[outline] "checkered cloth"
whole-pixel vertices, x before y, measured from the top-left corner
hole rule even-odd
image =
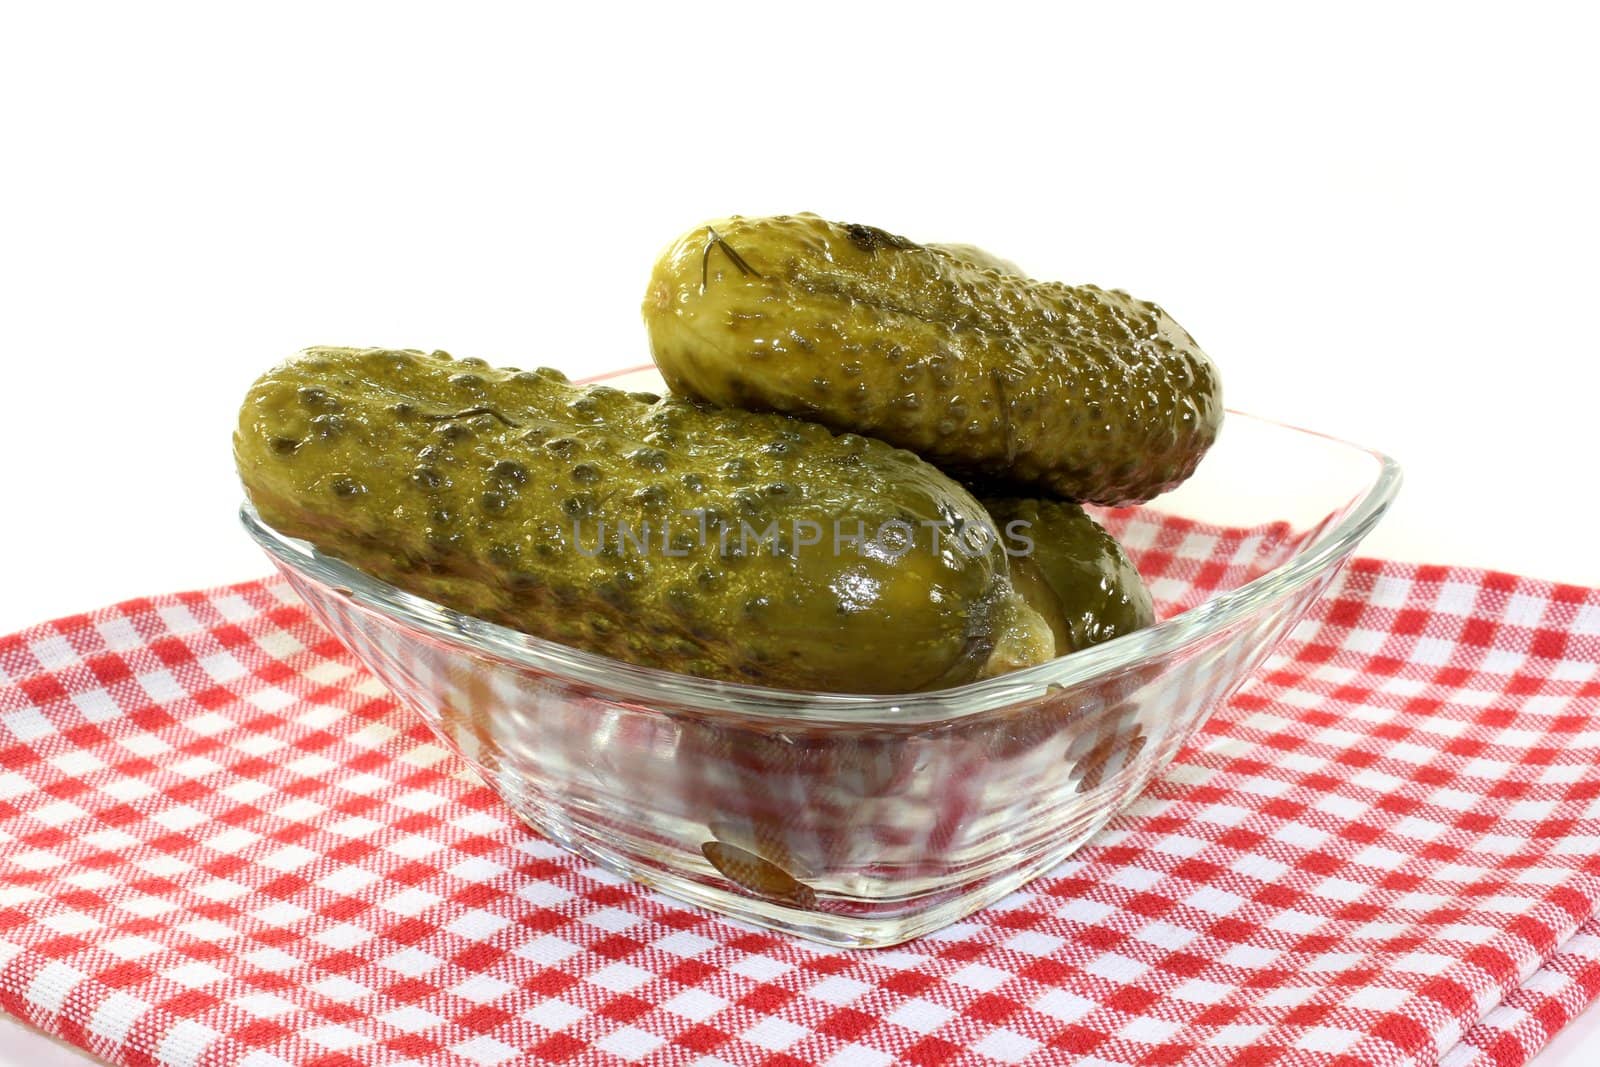
[[[894,950],[837,951],[726,921],[622,881],[526,831],[464,765],[363,671],[277,580],[132,602],[0,639],[0,1008],[116,1063],[194,1065],[494,1064],[556,1061],[739,1064],[1015,1063],[1168,1064],[1520,1064],[1600,992],[1600,592],[1480,572],[1357,561],[1270,662],[1129,809],[1056,871],[966,921]],[[1220,538],[1123,528],[1167,611],[1192,601],[1282,540],[1280,530]]]

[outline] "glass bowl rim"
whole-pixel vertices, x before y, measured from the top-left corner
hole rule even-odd
[[[1146,628],[1029,668],[947,689],[885,695],[794,690],[702,678],[632,664],[554,642],[464,614],[402,590],[319,551],[308,542],[283,535],[266,524],[246,497],[238,512],[243,526],[263,550],[281,565],[402,626],[417,629],[438,640],[589,687],[621,702],[703,710],[750,717],[870,726],[941,723],[1001,708],[1136,666],[1143,661],[1173,654],[1284,598],[1348,555],[1382,517],[1400,487],[1400,465],[1388,455],[1332,436],[1229,409],[1227,416],[1320,438],[1373,457],[1379,472],[1344,518],[1282,564],[1235,589],[1215,595],[1198,606]]]

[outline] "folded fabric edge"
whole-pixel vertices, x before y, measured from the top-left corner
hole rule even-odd
[[[8,634],[0,634],[0,650],[46,631],[65,633],[141,610],[147,606],[158,606],[170,604],[198,604],[212,598],[234,596],[256,587],[271,586],[281,589],[289,599],[286,603],[299,603],[299,599],[275,570],[256,577],[220,585],[133,597],[80,612],[32,623]]]
[[[202,1054],[209,1063],[228,1064],[240,1062],[252,1049],[229,1034],[221,1033],[158,1004],[132,1003],[117,989],[58,960],[52,960],[32,950],[22,949],[20,962],[14,957],[5,964],[10,971],[30,975],[27,985],[0,985],[0,1012],[101,1061],[125,1067],[135,1067],[128,1053],[145,1047],[152,1054],[139,1063],[163,1064],[198,1063]],[[92,1018],[76,1017],[72,1009],[76,1003],[101,1005]],[[0,959],[17,946],[0,940]],[[117,1008],[127,1009],[127,1019],[116,1018]]]
[[[1600,999],[1600,910],[1554,952],[1462,1035],[1462,1039],[1440,1059],[1440,1067],[1524,1067],[1562,1031]]]

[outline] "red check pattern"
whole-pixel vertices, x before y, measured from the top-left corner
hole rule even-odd
[[[1523,1064],[1600,996],[1600,921],[1591,919],[1532,975],[1464,1035],[1463,1040],[1442,1059],[1440,1067],[1512,1067]]]
[[[993,1063],[1380,1065],[1519,1065],[1600,991],[1600,592],[1474,571],[1357,561],[1269,663],[1133,806],[1054,873],[955,926],[897,949],[848,953],[745,928],[627,884],[536,837],[320,629],[277,580],[142,600],[0,638],[0,1008],[120,1065],[488,1065],[545,1062],[786,1064]],[[1176,526],[1122,531],[1169,611],[1257,568],[1286,536],[1283,531],[1211,532]]]

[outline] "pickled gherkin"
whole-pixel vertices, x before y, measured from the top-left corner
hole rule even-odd
[[[1015,531],[1027,540],[1012,560],[1012,581],[1027,601],[1047,619],[1054,634],[1058,654],[1075,651],[1151,625],[1155,618],[1151,596],[1138,572],[1116,540],[1079,506],[1068,502],[1022,498],[985,498],[983,502],[1000,531]]]
[[[952,473],[1082,501],[1118,505],[1143,501],[1187,479],[1215,438],[1223,412],[1218,374],[1192,338],[1160,308],[1119,291],[1038,281],[1017,274],[1013,265],[968,246],[925,246],[878,229],[801,216],[733,218],[693,229],[670,246],[655,265],[643,307],[654,359],[672,390],[720,405],[785,412],[906,447]]]
[[[711,678],[798,689],[884,693],[948,687],[1050,658],[1053,632],[1013,589],[1003,546],[976,553],[929,530],[988,521],[969,492],[909,451],[781,415],[717,409],[603,386],[574,387],[558,371],[495,369],[482,361],[409,351],[320,348],[306,350],[257,380],[243,404],[235,437],[236,462],[248,495],[265,523],[377,578],[456,610],[618,660]]]

